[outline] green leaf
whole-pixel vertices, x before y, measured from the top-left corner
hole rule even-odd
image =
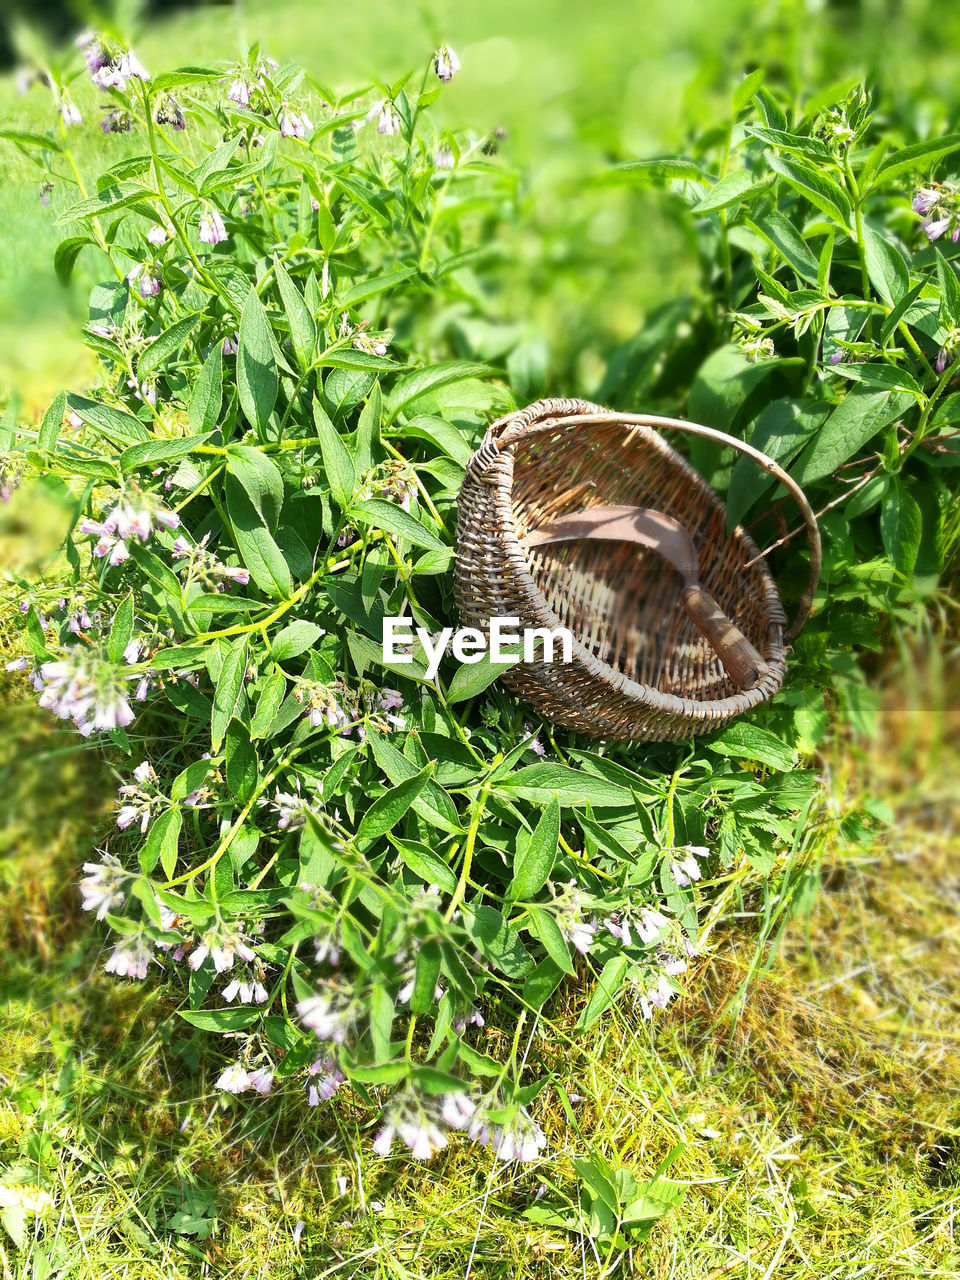
[[[516,855],[514,860],[513,877],[507,889],[507,895],[514,899],[528,900],[534,897],[543,887],[552,871],[559,847],[560,817],[559,799],[555,795],[545,809],[532,835],[525,851]]]
[[[170,439],[153,439],[126,448],[118,460],[119,468],[125,472],[144,466],[173,460],[187,455],[210,437],[208,433],[201,436],[189,436]]]
[[[286,679],[281,670],[274,670],[261,691],[250,725],[250,736],[254,741],[266,736],[281,704],[286,690]]]
[[[38,449],[53,453],[55,450],[66,408],[66,392],[60,392],[46,411],[38,431],[37,441]]]
[[[688,398],[689,415],[692,420],[711,424],[721,430],[729,430],[738,416],[749,394],[780,365],[781,361],[773,360],[752,363],[741,349],[731,343],[718,348],[702,363],[695,376]]]
[[[441,953],[437,939],[428,939],[420,945],[417,956],[414,983],[409,1006],[412,1014],[424,1014],[436,1006],[435,991],[440,973]]]
[[[216,685],[211,716],[211,739],[213,751],[218,752],[223,741],[229,722],[238,712],[244,701],[244,687],[246,671],[248,636],[242,635],[233,642],[224,659]]]
[[[559,763],[539,762],[522,768],[497,781],[497,790],[537,803],[548,803],[557,795],[561,804],[572,807],[588,804],[598,807],[633,807],[633,793],[626,787]]]
[[[416,274],[417,268],[413,266],[407,266],[382,274],[373,275],[348,289],[339,299],[338,306],[345,310],[355,306],[373,296],[392,289],[398,284]]]
[[[833,412],[823,428],[800,456],[799,460],[791,469],[791,476],[802,485],[811,483],[834,473],[839,466],[855,454],[888,424],[896,419],[913,404],[913,397],[898,392],[878,391],[857,387],[849,392]]]
[[[90,236],[76,236],[64,239],[57,246],[54,259],[54,266],[57,277],[61,285],[66,286],[70,283],[78,255],[85,246],[97,243]]]
[[[151,82],[151,89],[154,94],[163,93],[175,88],[215,82],[222,79],[222,71],[211,70],[206,68],[190,67],[186,67],[158,75]]]
[[[355,505],[351,510],[351,517],[357,522],[402,538],[416,546],[431,550],[444,552],[449,550],[439,537],[412,515],[393,503],[379,499],[369,499]]]
[[[456,876],[440,856],[426,845],[419,842],[403,840],[393,837],[392,842],[398,850],[405,864],[427,885],[435,883],[443,890],[450,893],[454,892],[457,882]]]
[[[405,410],[421,398],[444,387],[467,379],[491,376],[494,372],[488,365],[469,361],[440,362],[401,376],[395,383],[387,404],[386,423],[392,422],[400,412]]]
[[[188,419],[191,430],[198,435],[207,435],[218,423],[222,402],[222,361],[221,344],[214,343],[213,348],[205,361],[195,382],[188,406]]]
[[[272,641],[269,656],[273,661],[282,662],[299,655],[314,646],[324,633],[323,629],[310,621],[296,620],[283,628]]]
[[[394,786],[384,795],[377,799],[363,817],[358,828],[356,839],[358,843],[371,844],[381,836],[393,830],[423,791],[433,774],[433,764],[429,763],[415,775]]]
[[[356,488],[357,479],[353,461],[345,445],[319,401],[314,398],[314,419],[322,453],[324,468],[333,498],[344,512],[348,509]]]
[[[265,525],[272,530],[276,529],[284,497],[283,478],[279,469],[269,456],[252,446],[233,444],[228,449],[227,468],[239,480],[256,511]]]
[[[258,587],[275,598],[286,599],[293,593],[293,582],[289,567],[279,546],[265,525],[243,487],[235,476],[229,473],[225,477],[226,504],[235,542],[240,556]]]
[[[539,962],[533,972],[523,981],[522,998],[525,1003],[534,1009],[541,1009],[563,979],[564,970],[547,957]]]
[[[50,137],[30,131],[12,128],[0,128],[0,140],[10,141],[19,147],[23,146],[56,152],[61,150],[59,144]]]
[[[240,404],[245,416],[252,426],[262,433],[265,429],[276,402],[278,391],[278,376],[275,362],[269,322],[261,302],[255,290],[251,289],[242,309],[239,332],[239,346],[237,356],[237,381]]]
[[[148,876],[159,861],[168,880],[174,874],[178,857],[178,844],[182,823],[182,814],[180,808],[175,806],[164,811],[155,819],[149,831],[145,846],[140,850],[139,859],[141,870]]]
[[[456,809],[448,794],[432,780],[428,780],[421,793],[414,800],[411,807],[431,825],[449,833],[460,835],[462,831]],[[418,774],[417,768],[390,742],[368,725],[366,737],[378,766],[391,782],[396,786]]]
[[[832,373],[873,388],[908,392],[919,398],[923,393],[913,376],[906,370],[893,365],[877,363],[873,364],[841,363],[832,367]]]
[[[81,418],[83,422],[103,435],[113,443],[125,447],[131,441],[151,439],[149,431],[138,419],[130,414],[111,406],[71,393],[67,397],[67,407]]]
[[[577,1029],[582,1030],[592,1026],[614,1002],[620,990],[629,963],[624,955],[617,954],[606,962],[577,1024]]]
[[[714,184],[710,189],[690,210],[694,215],[717,211],[738,204],[770,185],[769,176],[758,181],[757,176],[747,169],[739,169],[731,172]]]
[[[178,1010],[179,1016],[193,1026],[206,1031],[237,1031],[245,1029],[259,1020],[262,1015],[261,1009],[254,1007],[244,1007],[242,1008],[227,1008],[215,1010]]]
[[[921,510],[918,504],[901,482],[894,484],[883,500],[880,522],[883,545],[890,560],[898,571],[909,575],[915,567],[921,541],[923,523]]]
[[[352,442],[356,466],[360,473],[365,473],[384,456],[380,431],[382,412],[382,396],[378,382],[374,382],[360,416],[356,432]]]
[[[717,738],[705,742],[707,749],[717,754],[758,763],[782,771],[793,769],[798,761],[796,751],[767,730],[739,721],[725,729]]]
[[[121,183],[108,186],[99,192],[96,196],[82,200],[68,207],[57,219],[59,224],[99,216],[149,199],[155,193],[137,183]]]
[[[572,976],[576,974],[570,956],[568,946],[556,921],[550,913],[537,907],[531,907],[528,911],[528,920],[530,931],[542,944],[552,962],[563,972]]]
[[[234,717],[228,724],[224,741],[226,782],[230,790],[242,804],[246,804],[255,793],[259,776],[258,761],[256,751],[252,744],[250,730]]]
[[[669,156],[658,158],[621,163],[603,172],[594,179],[594,184],[606,186],[660,186],[670,181],[690,181],[705,184],[711,181],[698,163],[686,157]]]
[[[915,169],[928,170],[934,161],[960,150],[960,134],[950,134],[939,138],[913,144],[902,148],[887,157],[877,168],[873,183],[874,187],[884,185],[902,174]]]
[[[831,408],[826,402],[786,398],[771,402],[762,410],[749,437],[749,443],[783,466],[787,466],[813,436],[825,420]],[[775,486],[776,481],[761,470],[753,460],[745,456],[739,458],[734,465],[727,492],[728,527],[734,528],[763,496]]]
[[[107,646],[107,655],[112,663],[119,664],[123,659],[124,651],[132,638],[134,614],[132,593],[128,593],[120,603],[116,610],[112,624]]]
[[[474,906],[465,904],[462,911],[462,925],[482,955],[499,967],[506,976],[512,978],[524,978],[534,966],[534,961],[521,942],[514,928],[510,927],[502,914],[496,908],[486,905]]]
[[[280,261],[275,260],[275,273],[289,328],[291,344],[299,366],[304,373],[310,368],[316,356],[317,340],[316,326],[312,316],[295,284]]]
[[[488,652],[483,652],[477,662],[461,665],[455,673],[448,686],[447,701],[452,704],[475,697],[522,659],[518,657],[506,663],[493,663]]]
[[[864,255],[870,281],[878,295],[889,306],[894,307],[909,290],[909,272],[902,255],[892,243],[868,226],[863,226]]]
[[[849,230],[852,217],[852,209],[849,198],[843,188],[821,169],[815,169],[796,159],[786,159],[781,156],[768,155],[768,162],[771,168],[785,178],[789,184],[817,208],[832,218],[845,229]]]
[[[939,321],[944,328],[960,327],[960,284],[953,266],[941,253],[937,253],[937,272],[940,291]]]
[[[172,354],[178,350],[200,319],[200,313],[195,313],[175,323],[153,340],[142,352],[137,363],[138,377],[143,378],[147,377],[156,370],[160,369]]]
[[[373,984],[369,995],[370,1028],[374,1051],[374,1065],[382,1064],[389,1059],[391,1052],[390,1039],[395,1012],[395,1006],[384,983],[378,981]]]
[[[831,163],[833,156],[826,144],[815,138],[789,132],[783,129],[752,125],[747,125],[745,131],[748,135],[776,149],[798,157],[808,159],[816,164]]]

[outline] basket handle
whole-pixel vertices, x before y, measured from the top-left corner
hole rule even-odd
[[[676,418],[615,412],[584,401],[554,399],[540,401],[517,413],[506,416],[491,424],[483,443],[497,452],[524,437],[551,430],[560,425],[590,425],[608,423],[669,429],[711,440],[732,448],[756,462],[763,470],[780,482],[797,504],[804,521],[810,549],[810,571],[807,585],[799,601],[796,614],[784,637],[788,643],[795,638],[808,618],[822,565],[822,547],[816,516],[801,487],[778,463],[758,449],[718,429]]]

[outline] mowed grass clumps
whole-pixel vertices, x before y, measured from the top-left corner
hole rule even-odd
[[[819,814],[821,894],[795,895],[799,915],[786,927],[773,962],[757,951],[757,919],[766,911],[762,893],[748,893],[713,931],[711,949],[687,979],[688,994],[650,1026],[626,1007],[583,1035],[573,1031],[585,999],[585,985],[566,982],[538,1024],[520,1028],[527,1079],[552,1074],[534,1109],[553,1155],[527,1166],[505,1165],[470,1147],[444,1151],[430,1164],[370,1157],[369,1110],[341,1089],[337,1107],[306,1108],[301,1092],[248,1102],[219,1095],[212,1086],[221,1065],[180,1020],[169,988],[116,982],[102,974],[96,940],[78,909],[78,867],[107,826],[114,779],[87,754],[64,750],[62,730],[4,685],[6,733],[0,746],[6,825],[0,906],[0,1186],[32,1182],[50,1195],[42,1214],[27,1213],[20,1248],[2,1238],[3,1276],[33,1276],[55,1267],[72,1276],[300,1276],[305,1273],[405,1277],[635,1275],[673,1277],[953,1274],[959,1262],[950,1227],[960,1165],[960,1058],[956,1018],[960,903],[955,872],[956,820],[935,801],[957,787],[958,759],[940,749],[932,782],[898,769],[904,799],[888,842],[851,847],[838,833],[868,789],[889,787],[891,751],[832,760],[833,795]],[[592,1239],[583,1161],[629,1171],[643,1184],[672,1156],[666,1176],[686,1193],[649,1231]],[[517,1027],[494,1019],[484,1033],[495,1057],[507,1053]],[[542,1222],[546,1204],[570,1226]]]

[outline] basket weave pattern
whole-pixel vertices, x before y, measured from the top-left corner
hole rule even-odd
[[[786,658],[786,620],[775,583],[751,538],[741,529],[727,533],[725,507],[710,487],[656,431],[641,420],[577,400],[546,400],[495,423],[469,464],[459,499],[455,595],[462,622],[487,633],[492,616],[519,617],[521,629],[567,626],[575,637],[573,663],[520,662],[500,679],[546,718],[592,737],[643,740],[679,739],[722,726],[772,696],[782,684]],[[754,689],[738,690],[704,637],[679,605],[681,579],[659,556],[635,545],[580,541],[523,548],[518,542],[529,532],[559,516],[598,505],[648,506],[675,518],[688,529],[698,552],[701,583],[765,658],[769,669]]]

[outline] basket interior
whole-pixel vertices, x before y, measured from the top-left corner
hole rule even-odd
[[[782,643],[782,611],[774,585],[762,562],[746,568],[757,549],[742,531],[727,532],[724,506],[706,483],[656,433],[645,427],[628,428],[615,423],[559,428],[517,443],[512,490],[512,510],[518,539],[554,517],[600,505],[636,505],[660,510],[683,523],[697,548],[701,583],[767,660]],[[723,698],[739,691],[708,642],[694,626],[679,601],[683,583],[677,572],[654,552],[633,544],[583,540],[524,549],[531,575],[552,611],[588,651],[622,675],[661,692],[704,701]]]

